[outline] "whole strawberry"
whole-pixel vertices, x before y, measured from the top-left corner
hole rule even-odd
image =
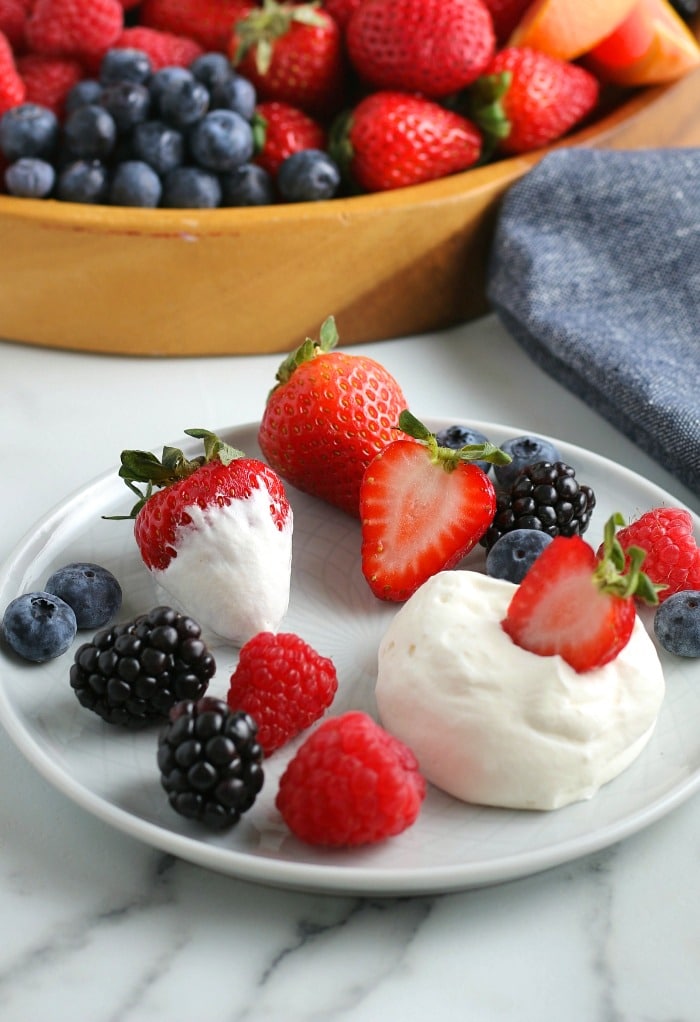
[[[236,21],[230,52],[237,71],[253,83],[261,100],[278,100],[298,107],[316,116],[327,116],[337,111],[344,101],[345,73],[341,32],[335,20],[324,10],[312,3],[279,3],[275,0],[264,0],[263,5]]]
[[[338,337],[334,319],[330,316],[323,324],[318,343],[309,338],[281,364],[276,377],[278,382],[268,397],[258,434],[260,447],[269,464],[289,483],[338,507],[355,517],[359,516],[359,490],[366,466],[380,450],[399,435],[396,427],[400,413],[406,403],[400,386],[387,370],[372,358],[335,351]]]
[[[252,638],[241,648],[237,667],[231,676],[227,702],[232,710],[243,710],[256,720],[258,727],[258,739],[267,756],[304,730],[321,717],[332,702],[338,687],[337,675],[333,662],[320,654],[296,634],[262,632]]]
[[[281,479],[266,465],[229,446],[208,430],[193,429],[185,432],[204,441],[204,455],[190,461],[178,448],[165,447],[161,461],[150,452],[123,450],[119,475],[139,498],[128,517],[135,518],[134,535],[144,563],[159,584],[204,627],[235,643],[242,643],[261,630],[276,630],[288,608],[293,517]],[[135,483],[148,484],[144,494]]]
[[[34,52],[55,56],[73,57],[94,63],[115,43],[123,28],[124,10],[119,0],[36,0],[32,9],[25,28],[25,35],[28,46]]]
[[[426,98],[397,91],[378,91],[361,100],[348,116],[337,122],[333,129],[331,151],[354,185],[367,192],[379,192],[434,180],[468,169],[480,159],[483,138],[478,128],[466,118]]]
[[[485,71],[495,51],[495,38],[491,16],[481,0],[365,0],[352,15],[347,26],[346,39],[350,60],[361,79],[378,89],[418,92],[430,98],[442,98],[467,86]]]
[[[457,450],[439,446],[434,435],[405,410],[398,421],[406,436],[386,446],[367,467],[360,491],[360,507],[362,538],[362,571],[373,593],[380,599],[397,602],[405,601],[429,578],[441,571],[454,567],[479,541],[492,521],[496,506],[494,485],[475,461],[506,462],[509,456],[489,443],[465,446]]]
[[[300,109],[289,104],[276,101],[260,102],[256,107],[253,123],[255,146],[254,162],[260,165],[274,177],[283,161],[294,152],[306,149],[324,149],[326,144],[326,134],[320,123]]]
[[[484,76],[472,86],[469,110],[485,133],[494,138],[497,149],[503,154],[520,154],[545,146],[564,135],[595,108],[599,95],[599,84],[595,77],[583,68],[527,47],[507,47],[497,53]]]
[[[324,722],[307,738],[287,767],[280,781],[276,804],[286,824],[297,837],[310,844],[333,847],[354,847],[378,842],[400,833],[415,822],[426,794],[426,784],[412,751],[362,712],[351,711]]]

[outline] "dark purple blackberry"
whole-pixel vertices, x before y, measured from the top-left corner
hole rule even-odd
[[[129,621],[99,631],[90,643],[84,644],[77,650],[70,672],[70,683],[82,705],[96,713],[107,722],[135,729],[166,718],[171,708],[181,700],[202,698],[216,669],[215,660],[201,638],[201,629],[195,621],[168,607],[158,607]]]
[[[595,502],[595,496],[591,487],[577,483],[574,468],[563,462],[540,461],[522,470],[508,490],[498,494],[496,512],[492,523],[481,542],[489,550],[501,536],[516,529],[535,529],[544,532],[553,537],[557,535],[570,536],[583,534],[588,527]]]
[[[157,760],[161,775],[161,783],[168,796],[171,807],[182,816],[200,821],[211,829],[222,830],[236,823],[242,814],[252,806],[263,785],[263,751],[257,739],[258,727],[253,718],[243,711],[232,711],[224,701],[211,697],[205,697],[195,701],[182,701],[171,710],[169,722],[162,728],[159,736]]]

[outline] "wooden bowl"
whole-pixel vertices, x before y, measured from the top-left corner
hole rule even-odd
[[[547,148],[524,157],[508,159],[438,181],[387,193],[321,202],[244,209],[196,210],[141,210],[0,197],[0,337],[38,345],[97,352],[157,356],[244,354],[287,351],[307,335],[315,336],[328,313],[336,316],[342,345],[437,330],[488,312],[484,290],[486,257],[499,202],[505,191],[548,152]],[[673,84],[640,91],[560,145],[626,148],[700,145],[700,70]]]

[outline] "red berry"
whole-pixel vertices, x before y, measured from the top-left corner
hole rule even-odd
[[[275,177],[282,162],[291,154],[303,149],[324,149],[326,144],[326,133],[318,122],[300,109],[289,104],[276,101],[270,101],[257,104],[253,123],[256,142],[256,151],[254,162],[262,167]]]
[[[299,636],[289,633],[260,632],[241,647],[238,665],[231,676],[227,702],[232,710],[243,710],[251,715],[258,725],[258,739],[267,756],[319,719],[331,703],[337,689],[337,674],[332,660],[319,654]]]
[[[32,102],[50,109],[59,117],[63,115],[65,99],[71,88],[84,77],[84,69],[76,59],[46,56],[41,54],[31,53],[17,57],[17,68],[25,83],[26,89],[26,102]]]
[[[191,38],[139,25],[125,29],[113,45],[118,48],[134,48],[144,51],[149,57],[154,70],[169,66],[188,67],[203,51],[202,47]]]
[[[123,28],[124,10],[119,0],[36,0],[26,25],[25,36],[30,49],[35,52],[54,56],[73,57],[93,62],[101,57],[115,42]]]
[[[658,596],[660,603],[678,591],[700,589],[700,550],[693,534],[693,521],[689,512],[679,508],[659,507],[648,511],[633,523],[619,531],[617,538],[625,551],[631,546],[639,546],[647,552],[642,566],[644,571],[655,585],[665,584],[667,588],[660,591]]]
[[[24,101],[26,93],[26,87],[17,70],[11,46],[5,35],[0,31],[0,116],[10,109],[20,104]]]
[[[28,12],[23,0],[0,0],[0,32],[4,33],[16,53],[21,52],[24,42],[25,25],[28,16]]]
[[[305,741],[289,764],[281,779],[276,804],[289,829],[298,837],[309,844],[340,847],[368,844],[399,834],[416,820],[426,792],[426,784],[412,751],[360,711],[351,711],[323,722]]]
[[[139,25],[151,28],[175,35],[191,37],[206,50],[225,52],[229,45],[235,21],[250,10],[255,5],[249,0],[143,0],[139,9]]]

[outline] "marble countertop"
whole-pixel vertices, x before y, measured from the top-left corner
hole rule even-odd
[[[612,847],[531,877],[453,894],[388,898],[368,898],[295,892],[252,884],[171,857],[108,826],[67,799],[35,771],[0,730],[0,915],[4,937],[0,950],[0,1019],[4,1022],[156,1022],[205,1019],[209,1022],[288,1022],[443,1019],[491,1022],[699,1022],[700,1007],[700,799],[695,795],[659,821]],[[65,496],[116,465],[123,447],[157,448],[193,424],[216,428],[257,420],[280,357],[148,360],[85,355],[0,342],[0,466],[5,496],[0,561],[4,561],[32,523]],[[639,472],[700,513],[700,501],[611,427],[533,365],[491,316],[451,331],[355,347],[379,359],[399,379],[416,415],[510,423],[585,447]]]

